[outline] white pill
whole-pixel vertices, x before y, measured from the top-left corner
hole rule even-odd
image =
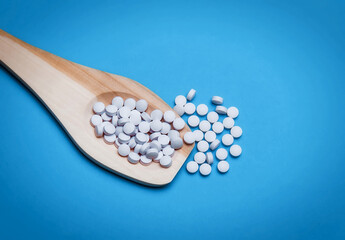
[[[159,132],[162,128],[162,122],[159,120],[153,120],[150,124],[151,131],[154,132]]]
[[[204,120],[200,122],[199,127],[201,131],[206,132],[210,130],[211,126],[210,122],[206,121],[208,120]]]
[[[166,147],[170,142],[170,138],[166,135],[162,135],[158,137],[158,141],[161,145],[162,147]]]
[[[238,138],[241,137],[242,133],[242,129],[238,126],[235,126],[231,128],[231,134],[234,138]]]
[[[195,141],[195,137],[193,132],[186,132],[183,137],[185,143],[188,144],[193,144]]]
[[[226,161],[219,161],[217,165],[217,167],[218,171],[222,173],[226,173],[229,169],[229,163]]]
[[[220,141],[217,139],[210,144],[210,149],[212,150],[216,150],[214,149],[218,148],[219,144],[220,146]]]
[[[139,124],[138,128],[140,132],[144,133],[148,133],[150,130],[150,123],[145,121],[143,121]]]
[[[142,144],[146,143],[147,138],[145,133],[141,132],[139,132],[135,135],[135,139],[138,144]]]
[[[114,134],[110,135],[104,135],[104,139],[106,143],[111,144],[113,144],[116,140],[116,135]]]
[[[135,146],[133,151],[138,154],[139,153],[142,146],[142,144],[138,144]]]
[[[219,114],[223,115],[227,114],[227,110],[228,110],[226,107],[222,106],[217,106],[215,111]]]
[[[204,133],[202,131],[198,130],[194,130],[193,133],[196,143],[197,142],[201,141],[204,137]]]
[[[136,145],[136,142],[135,137],[133,137],[129,140],[128,145],[130,148],[130,149],[134,149]]]
[[[150,164],[152,161],[153,160],[148,158],[144,155],[143,154],[140,158],[140,162],[141,164],[146,166]]]
[[[221,105],[223,102],[223,98],[219,96],[213,96],[212,99],[212,103],[216,105]]]
[[[184,106],[185,112],[186,114],[190,115],[194,113],[196,108],[194,104],[192,103],[188,103]]]
[[[188,92],[187,96],[187,100],[190,101],[194,98],[196,94],[196,90],[195,89],[192,89]]]
[[[207,152],[206,155],[206,162],[209,164],[213,164],[214,158],[213,159],[213,154],[211,152]]]
[[[115,115],[112,117],[112,121],[111,121],[114,126],[117,126],[118,122],[118,117],[119,116]]]
[[[222,139],[222,143],[226,146],[230,146],[234,141],[234,139],[232,135],[230,134],[227,134],[223,135]]]
[[[119,141],[118,137],[115,141],[115,146],[118,148],[121,144]]]
[[[142,99],[141,99],[137,101],[136,104],[136,109],[140,112],[145,112],[147,110],[148,106],[148,104],[146,100]]]
[[[136,126],[140,124],[142,121],[141,117],[141,113],[137,110],[132,110],[130,114],[130,115],[129,119],[131,123],[132,123]]]
[[[206,152],[209,148],[209,143],[203,140],[199,142],[198,141],[197,147],[198,151],[202,152]]]
[[[181,118],[176,118],[173,122],[173,127],[177,130],[182,130],[184,128],[185,124],[184,120]]]
[[[160,132],[163,134],[168,134],[168,133],[171,129],[171,125],[169,123],[163,122],[162,124],[162,128]]]
[[[212,111],[213,112],[209,112],[207,115],[207,120],[211,123],[215,123],[217,120],[218,122],[219,116],[216,112]]]
[[[140,149],[140,154],[145,155],[147,150],[149,149],[149,143],[144,143]]]
[[[107,115],[105,111],[104,113],[101,114],[102,119],[105,121],[107,121],[107,122],[112,120],[112,117]]]
[[[171,147],[175,149],[179,149],[182,148],[183,144],[183,140],[179,137],[171,139]]]
[[[124,126],[125,124],[130,122],[129,118],[121,118],[117,121],[117,125],[120,126]]]
[[[191,161],[187,163],[186,168],[188,172],[192,174],[198,171],[199,166],[195,161]]]
[[[209,175],[211,173],[211,169],[212,170],[210,165],[206,163],[205,163],[201,165],[199,170],[202,175],[205,176]]]
[[[199,115],[201,116],[205,116],[208,112],[208,108],[206,104],[200,104],[198,105],[196,110]]]
[[[115,131],[115,135],[118,136],[119,136],[119,134],[123,132],[123,127],[121,126],[117,126]]]
[[[109,124],[105,124],[104,127],[104,133],[107,135],[111,135],[115,133],[115,126],[110,123]]]
[[[174,108],[173,108],[176,113],[180,116],[182,116],[184,113],[184,107],[180,105],[175,105]]]
[[[171,139],[175,138],[180,136],[178,131],[174,130],[170,130],[168,133],[168,137]]]
[[[93,111],[97,114],[102,115],[100,114],[104,113],[105,109],[105,107],[104,103],[100,102],[96,102],[93,106]]]
[[[151,113],[151,119],[154,120],[159,120],[159,121],[161,120],[163,116],[163,112],[161,110],[157,109],[155,111],[154,109]]]
[[[117,113],[118,109],[115,105],[108,105],[105,109],[106,112],[108,116],[113,116]]]
[[[195,115],[191,116],[188,118],[188,123],[190,127],[195,127],[199,125],[200,121],[199,117]]]
[[[242,151],[242,148],[238,145],[232,145],[230,148],[230,153],[233,157],[237,157],[241,155]]]
[[[150,122],[151,121],[151,117],[147,112],[143,112],[142,114],[141,112],[141,116],[144,121]]]
[[[171,166],[172,164],[172,158],[169,156],[163,156],[160,160],[160,165],[163,167],[167,168]]]
[[[131,111],[131,109],[126,106],[122,107],[121,107],[118,112],[120,117],[123,118],[129,118]]]
[[[235,122],[234,121],[231,117],[227,117],[223,119],[223,124],[224,128],[229,129],[231,129],[234,125]]]
[[[162,151],[164,155],[168,156],[172,156],[174,154],[175,150],[169,145],[165,147],[164,147]]]
[[[217,159],[221,160],[225,160],[228,156],[228,154],[227,150],[223,148],[219,148],[216,152],[216,155]]]
[[[140,158],[140,157],[137,153],[133,152],[130,152],[128,156],[128,161],[133,164],[135,164],[139,162]]]
[[[220,134],[222,131],[223,133],[224,128],[223,124],[220,122],[216,122],[212,125],[212,129],[215,133]]]
[[[164,156],[162,151],[159,151],[158,156],[154,159],[152,160],[155,162],[159,162],[162,157]]]
[[[159,132],[155,132],[151,134],[149,138],[151,141],[156,140],[157,140],[160,135],[161,137],[161,133]]]
[[[159,152],[161,149],[161,145],[159,141],[157,140],[155,140],[149,143],[150,148],[154,148],[158,150]]]
[[[197,152],[194,156],[194,161],[199,164],[200,164],[204,163],[206,159],[206,155],[202,152]]]
[[[131,110],[133,110],[136,106],[136,102],[133,98],[129,98],[125,100],[124,105],[125,106],[129,108]]]
[[[123,132],[128,135],[132,135],[135,131],[135,129],[136,129],[134,124],[130,122],[129,122],[125,124],[123,128]]]
[[[112,105],[115,105],[118,109],[122,107],[123,107],[124,99],[118,96],[116,98],[115,96],[112,100]]]
[[[92,126],[95,127],[97,125],[101,124],[103,121],[102,117],[98,115],[93,115],[90,120]]]
[[[216,133],[212,131],[207,131],[205,134],[205,140],[210,143],[212,143],[216,138]]]
[[[124,133],[120,133],[118,136],[118,138],[121,144],[122,143],[126,143],[130,140],[130,136],[129,136]]]
[[[130,147],[126,144],[121,144],[118,148],[118,153],[119,155],[124,157],[129,155],[130,151]]]
[[[175,99],[175,104],[177,105],[184,106],[186,104],[187,100],[183,95],[178,95]]]
[[[151,148],[147,150],[145,155],[146,155],[147,158],[152,159],[156,158],[158,155],[158,150],[155,148]]]
[[[232,118],[236,118],[239,114],[239,110],[235,107],[230,107],[227,111],[227,115]]]
[[[164,121],[168,123],[172,123],[176,117],[175,113],[171,110],[169,110],[165,112],[164,115]]]

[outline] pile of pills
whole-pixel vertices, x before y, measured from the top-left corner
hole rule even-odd
[[[219,96],[213,96],[211,100],[212,104],[216,106],[214,111],[209,111],[208,106],[204,104],[199,104],[197,107],[191,102],[196,94],[196,90],[191,89],[186,97],[182,95],[178,95],[175,99],[175,103],[174,110],[181,116],[185,114],[189,115],[187,122],[191,128],[199,128],[192,132],[188,132],[183,136],[185,144],[191,144],[195,142],[198,151],[194,156],[194,160],[189,162],[186,167],[189,173],[194,173],[198,171],[205,176],[210,174],[212,170],[211,166],[214,160],[213,150],[215,153],[215,157],[219,160],[217,166],[218,171],[225,174],[229,169],[229,163],[226,161],[229,154],[233,157],[237,157],[241,155],[243,149],[238,145],[233,143],[235,138],[239,138],[242,134],[242,130],[239,126],[235,126],[235,122],[234,120],[239,114],[239,110],[235,107],[228,107],[223,106],[223,98]],[[225,117],[221,122],[219,119],[219,115],[224,115]],[[221,143],[226,147],[230,147],[229,151],[228,149],[222,147],[218,148]],[[217,137],[224,131],[229,131],[221,137]],[[200,120],[200,117],[206,117],[206,120]]]
[[[107,106],[102,102],[96,102],[93,106],[93,110],[94,114],[91,118],[90,123],[94,128],[96,137],[103,137],[106,143],[115,145],[120,156],[126,157],[130,163],[135,164],[139,162],[144,165],[149,165],[152,161],[159,163],[163,167],[167,168],[171,166],[172,162],[172,157],[175,151],[183,147],[183,142],[179,132],[185,127],[185,123],[183,119],[176,116],[175,112],[170,110],[163,113],[160,109],[153,110],[150,115],[147,111],[148,105],[147,101],[143,99],[137,101],[131,98],[124,99],[118,96],[112,98],[112,103]],[[190,143],[194,142],[194,137],[191,138]],[[179,104],[184,107],[187,104]]]

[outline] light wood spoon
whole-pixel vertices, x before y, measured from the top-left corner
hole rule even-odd
[[[116,147],[105,143],[102,138],[95,138],[94,130],[90,123],[90,118],[92,114],[92,106],[97,100],[109,105],[113,97],[118,96],[125,98],[131,97],[137,100],[144,99],[149,103],[149,112],[155,109],[160,109],[164,112],[172,109],[161,98],[147,88],[135,81],[118,75],[108,73],[78,64],[59,57],[28,44],[1,30],[0,31],[0,62],[29,88],[46,107],[61,125],[78,148],[93,161],[108,170],[140,183],[152,186],[162,186],[171,182],[187,158],[194,146],[184,144],[180,150],[176,151],[173,157],[173,165],[169,168],[163,168],[157,163],[152,163],[148,166],[144,166],[139,163],[134,165],[128,162],[127,159],[118,155]],[[190,130],[186,125],[180,135]]]

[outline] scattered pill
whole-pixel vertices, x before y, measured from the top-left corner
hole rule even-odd
[[[170,142],[170,138],[166,135],[162,135],[158,137],[158,141],[162,147],[166,147]]]
[[[223,124],[220,122],[216,122],[212,125],[212,129],[215,133],[219,134],[223,132],[224,128]]]
[[[184,128],[185,124],[184,120],[181,118],[176,118],[173,122],[173,127],[177,130],[182,130]]]
[[[202,152],[197,152],[194,156],[194,161],[199,164],[200,164],[204,163],[206,159],[206,155]]]
[[[142,155],[140,158],[140,162],[141,164],[146,166],[150,164],[152,161],[152,159],[147,158],[146,155]]]
[[[119,134],[123,132],[123,127],[121,126],[117,126],[115,130],[115,135],[118,136],[119,136]]]
[[[238,126],[235,126],[231,128],[231,134],[234,138],[238,138],[241,137],[242,133],[242,129]]]
[[[219,161],[217,165],[217,167],[218,171],[222,173],[226,173],[229,169],[229,163],[226,161]]]
[[[156,140],[157,140],[160,135],[161,137],[161,133],[159,132],[155,132],[151,134],[149,138],[151,141]]]
[[[233,157],[237,157],[241,155],[242,151],[242,148],[238,145],[232,145],[230,148],[230,153]]]
[[[149,149],[149,143],[145,143],[141,146],[140,150],[140,154],[145,155],[147,150]]]
[[[122,144],[118,147],[118,151],[119,155],[125,157],[129,155],[130,151],[130,147],[126,144]]]
[[[174,154],[175,150],[176,149],[174,149],[169,145],[165,147],[164,147],[162,151],[164,155],[168,156],[172,156]]]
[[[91,118],[90,123],[91,121],[91,125],[95,127],[97,125],[101,124],[103,121],[102,117],[98,115],[93,115]]]
[[[132,110],[136,107],[136,101],[132,98],[127,98],[124,103],[124,106],[128,107],[131,111]]]
[[[135,137],[133,137],[129,140],[128,145],[130,148],[130,149],[134,149],[137,143],[136,142]]]
[[[123,128],[123,132],[128,135],[132,135],[135,131],[135,129],[136,129],[134,124],[130,122],[129,122],[125,124]],[[115,132],[115,129],[114,130]]]
[[[101,115],[102,119],[105,121],[111,121],[112,119],[112,117],[107,115],[106,112],[103,112]]]
[[[160,134],[168,134],[168,133],[171,129],[171,125],[169,123],[163,122],[162,124],[162,128],[160,132],[162,133]]]
[[[182,116],[183,115],[185,110],[184,111],[184,107],[180,105],[175,105],[177,106],[173,106],[175,107],[173,108],[176,113],[180,116]]]
[[[149,146],[150,148],[154,148],[158,150],[159,151],[160,151],[162,146],[161,147],[161,143],[157,140],[155,140],[151,142],[150,141]]]
[[[228,154],[227,150],[223,148],[219,148],[216,152],[216,155],[217,159],[221,160],[225,160],[228,156]]]
[[[217,106],[215,111],[219,114],[223,115],[227,114],[227,110],[228,110],[226,107],[222,106]]]
[[[223,98],[219,96],[213,96],[212,99],[212,103],[216,105],[220,105],[223,104]]]
[[[161,130],[162,128],[162,122],[159,120],[153,120],[150,124],[151,131],[153,132],[157,132]]]
[[[200,130],[196,130],[192,132],[194,133],[193,134],[196,142],[197,142],[201,141],[204,137],[204,133]]]
[[[183,145],[183,140],[179,137],[171,139],[171,147],[174,149],[180,149]]]
[[[210,122],[206,121],[208,120],[204,120],[200,122],[199,127],[201,131],[206,132],[210,130],[211,126]]]
[[[103,102],[97,102],[93,105],[93,109],[94,113],[101,115],[105,110],[105,106]]]
[[[116,115],[115,114],[112,118],[112,124],[115,126],[117,126],[118,120],[118,116]]]
[[[183,95],[178,95],[175,99],[175,104],[177,105],[184,106],[186,104],[187,100]]]
[[[236,118],[239,114],[239,110],[235,107],[230,107],[227,111],[227,115],[232,118]]]
[[[185,112],[186,114],[190,115],[194,113],[196,108],[194,104],[192,103],[188,103],[184,106]]]
[[[208,108],[206,104],[200,104],[197,106],[197,110],[196,110],[199,115],[201,116],[205,116],[208,112]]]
[[[126,107],[128,106],[124,106],[120,108],[118,112],[120,117],[123,118],[129,118],[131,112],[130,108]]]
[[[230,134],[227,134],[223,135],[222,139],[222,143],[226,146],[230,146],[234,141],[234,139],[232,135]]]
[[[108,105],[105,109],[106,112],[108,116],[114,116],[117,112],[118,108],[114,105]]]
[[[129,119],[131,123],[132,123],[136,126],[137,126],[142,122],[141,113],[137,110],[132,110],[130,114],[130,115]]]
[[[126,123],[130,122],[129,118],[121,118],[117,121],[117,125],[120,126],[124,126]]]
[[[156,158],[158,155],[158,150],[155,148],[151,148],[147,150],[145,155],[146,155],[147,158],[152,159]]]
[[[213,165],[214,157],[213,159],[213,154],[211,152],[207,152],[206,155],[206,162],[211,165],[212,163]]]
[[[204,176],[206,176],[210,174],[212,169],[211,170],[211,166],[209,164],[205,163],[201,165],[199,169],[200,173]]]
[[[118,109],[122,107],[123,107],[124,102],[123,98],[122,98],[118,96],[117,96],[113,98],[112,101],[112,105],[115,105]]]
[[[140,158],[140,157],[137,153],[133,152],[130,152],[128,156],[128,161],[133,164],[135,164],[139,162]]]
[[[212,131],[207,131],[205,134],[205,140],[210,143],[212,143],[216,138],[216,133]]]
[[[197,147],[198,151],[202,152],[206,152],[209,148],[209,143],[207,141],[203,140],[199,142],[198,141]]]
[[[174,130],[170,130],[168,133],[168,137],[171,139],[176,138],[174,137],[179,137],[180,136],[178,131]]]
[[[207,115],[207,119],[210,123],[214,123],[218,121],[219,117],[219,115],[215,112],[211,111],[213,112],[209,112]]]
[[[141,116],[144,121],[150,122],[151,121],[151,117],[147,112],[143,112],[142,114],[141,112]]]
[[[188,93],[187,96],[187,100],[190,101],[195,97],[196,91],[195,89],[191,89]]]
[[[142,146],[142,144],[137,144],[134,148],[133,152],[138,153],[139,153]]]
[[[192,174],[198,171],[199,165],[194,161],[190,161],[189,163],[188,161],[186,168],[188,172]]]
[[[212,150],[216,150],[214,149],[218,148],[219,144],[220,146],[220,141],[217,139],[210,144],[210,149]]]
[[[140,112],[145,112],[147,110],[148,106],[148,104],[146,100],[142,99],[141,99],[137,101],[136,104],[135,108]]]
[[[140,144],[144,144],[146,142],[147,138],[145,134],[146,133],[140,132],[138,132],[135,137],[136,142]]]
[[[160,162],[160,159],[164,156],[162,151],[159,151],[158,156],[152,160],[155,162]]]
[[[138,126],[139,131],[143,133],[148,133],[150,130],[150,123],[145,121],[142,121]]]
[[[118,136],[119,141],[123,143],[127,143],[130,139],[130,136],[129,136],[124,133],[120,133]]]
[[[192,132],[186,132],[183,137],[185,143],[188,144],[193,144],[195,141],[195,134]]]
[[[191,116],[187,119],[189,120],[187,121],[189,126],[191,127],[195,127],[199,125],[200,121],[199,117],[198,117],[195,115]]]
[[[111,135],[115,133],[115,126],[110,123],[106,124],[104,126],[104,133],[107,135]]]
[[[159,121],[161,120],[163,116],[163,112],[161,110],[157,109],[155,111],[154,109],[151,113],[151,119],[154,120],[159,120]]]
[[[223,124],[224,128],[229,129],[231,129],[234,125],[234,121],[231,117],[227,117],[223,119]]]
[[[171,166],[172,164],[172,160],[170,156],[165,156],[167,155],[163,156],[160,160],[160,165],[163,167],[167,168]]]
[[[110,135],[104,135],[104,139],[106,143],[111,144],[113,144],[116,140],[116,135],[114,134]]]
[[[170,110],[169,110],[165,112],[164,115],[164,121],[168,123],[172,123],[175,119],[176,117],[174,112]]]

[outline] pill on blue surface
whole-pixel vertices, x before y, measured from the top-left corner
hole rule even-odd
[[[112,101],[112,105],[115,105],[118,109],[122,107],[123,107],[124,101],[122,97],[117,96],[113,98]]]
[[[207,152],[206,155],[206,162],[209,164],[213,164],[214,158],[213,159],[213,154],[211,152]]]
[[[242,151],[242,148],[238,145],[232,145],[230,148],[230,153],[233,157],[237,157],[241,155]]]
[[[229,169],[229,163],[226,161],[219,161],[217,165],[217,167],[218,171],[222,173],[226,173]]]
[[[187,96],[187,100],[190,101],[194,98],[196,94],[196,90],[195,89],[192,89],[188,92]]]
[[[186,114],[190,115],[194,113],[196,108],[194,104],[192,103],[187,103],[186,105],[185,103],[184,109]]]
[[[208,108],[206,104],[199,104],[197,107],[196,112],[197,110],[197,114],[199,114],[201,116],[205,116],[208,112]]]
[[[200,130],[194,130],[193,133],[196,143],[197,142],[201,141],[204,137],[204,133]]]
[[[206,152],[209,148],[209,143],[207,141],[203,140],[199,142],[198,141],[197,147],[198,151],[202,152]]]
[[[216,112],[212,111],[207,114],[207,119],[210,123],[214,123],[218,121],[219,117],[219,116]]]
[[[98,115],[93,115],[90,120],[92,126],[95,127],[97,125],[102,123],[103,121],[102,117]]]
[[[191,127],[195,127],[199,125],[200,121],[199,117],[195,115],[191,116],[187,119],[189,120],[187,121],[189,126]]]
[[[216,152],[216,158],[220,160],[224,160],[228,157],[228,153],[226,149],[222,148],[219,148]]]
[[[205,134],[205,140],[210,143],[212,143],[216,138],[216,133],[212,131],[207,131]]]
[[[182,116],[184,114],[185,110],[184,111],[184,106],[179,105],[175,105],[174,108],[173,108],[176,113],[180,116]]]
[[[232,118],[236,118],[239,114],[239,110],[235,107],[230,107],[229,109],[228,107],[227,114],[228,116]]]
[[[218,139],[214,140],[210,145],[210,149],[212,150],[216,150],[214,149],[218,148],[219,144],[220,146],[220,141]]]
[[[219,114],[223,115],[227,114],[227,110],[228,110],[226,107],[222,106],[217,106],[215,111]]]
[[[231,128],[231,134],[234,138],[238,138],[241,137],[242,133],[242,129],[238,126],[235,126]]]
[[[188,161],[186,168],[188,172],[192,174],[198,171],[199,165],[194,161],[190,161],[189,163]]]
[[[223,133],[224,128],[223,124],[220,122],[216,122],[212,125],[212,129],[215,133],[220,134],[222,131]]]
[[[208,120],[204,120],[200,122],[199,127],[199,128],[202,132],[206,132],[210,130],[211,126],[210,122],[206,121]]]
[[[232,135],[230,134],[227,134],[223,135],[222,139],[222,143],[226,146],[230,146],[234,141],[234,139]]]
[[[146,100],[142,99],[141,99],[136,102],[136,106],[135,106],[138,111],[141,112],[145,112],[147,110],[148,106],[148,104]]]
[[[202,174],[200,175],[206,176],[210,174],[212,170],[211,166],[209,164],[205,163],[201,165],[199,169],[199,172]]]
[[[178,105],[183,106],[185,105],[187,101],[186,97],[185,97],[182,95],[178,95],[175,99],[175,104]]]
[[[201,152],[197,152],[194,156],[194,161],[199,164],[201,164],[205,162],[206,158],[206,157],[205,153]]]
[[[101,115],[105,110],[105,106],[103,102],[96,102],[93,106],[93,111],[97,114]]]
[[[223,104],[223,98],[219,96],[213,96],[211,102],[212,100],[212,103],[216,105],[220,105]]]
[[[229,117],[227,117],[223,119],[223,124],[224,128],[229,129],[231,129],[234,125],[235,122],[234,122],[233,118]]]

